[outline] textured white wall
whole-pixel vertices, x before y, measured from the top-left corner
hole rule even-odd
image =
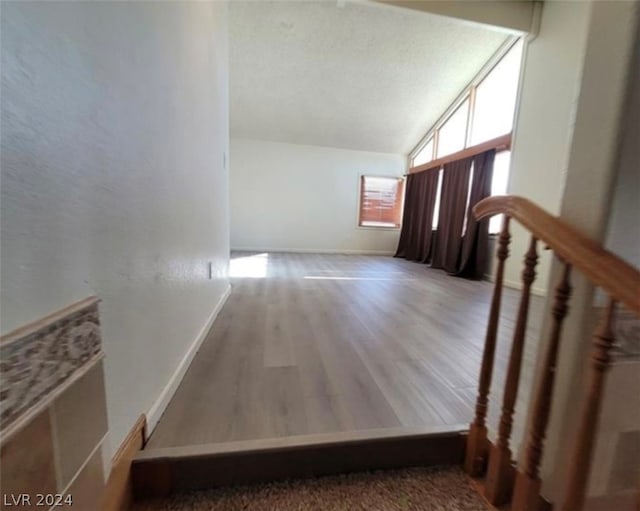
[[[235,249],[277,249],[385,253],[396,251],[399,230],[357,228],[358,181],[360,174],[390,176],[401,176],[405,173],[406,159],[403,155],[366,152],[332,148],[241,139],[231,139],[230,173],[231,177],[231,246]]]
[[[515,136],[513,149],[508,193],[527,197],[554,215],[559,213],[571,145],[576,103],[583,64],[583,54],[586,42],[589,8],[588,2],[549,1],[544,3],[539,35],[527,45],[523,71],[519,107],[514,132]],[[521,281],[522,262],[529,243],[529,236],[515,224],[512,229],[511,256],[505,269],[505,278],[508,283],[518,285]],[[543,292],[547,287],[551,258],[540,249],[541,259],[537,269],[538,274],[534,288]]]
[[[223,155],[228,149],[227,7],[225,3],[171,2],[7,2],[2,5],[2,329],[3,333],[94,293],[101,298],[109,421],[112,446],[118,446],[140,413],[147,412],[162,392],[183,356],[204,325],[228,286],[228,173],[223,166]],[[208,280],[208,261],[213,263],[213,280]]]

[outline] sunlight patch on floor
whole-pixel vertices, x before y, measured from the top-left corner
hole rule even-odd
[[[235,278],[266,278],[268,265],[268,253],[262,253],[253,255],[240,257],[231,258],[230,263],[230,277]]]
[[[376,281],[390,281],[407,280],[411,279],[392,278],[376,277],[357,277],[335,276],[320,276],[308,275],[304,277],[304,279],[319,280],[353,280]]]

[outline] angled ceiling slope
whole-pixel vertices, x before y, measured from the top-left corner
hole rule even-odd
[[[230,2],[230,96],[231,136],[235,137],[393,153],[408,153],[427,130],[509,36],[507,32],[432,14],[371,3],[331,2]]]

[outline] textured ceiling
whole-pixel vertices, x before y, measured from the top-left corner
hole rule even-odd
[[[258,1],[230,2],[230,98],[231,135],[237,137],[385,152],[408,153],[508,36],[504,33],[443,17],[385,6],[346,2]]]

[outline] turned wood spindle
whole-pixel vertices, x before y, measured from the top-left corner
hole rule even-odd
[[[616,301],[610,298],[599,326],[593,338],[593,347],[591,362],[590,380],[572,456],[570,460],[570,468],[567,489],[561,509],[563,511],[573,511],[582,509],[583,507],[597,425],[600,411],[606,371],[610,368],[610,351],[614,342],[613,325]]]
[[[548,423],[552,399],[557,362],[557,358],[563,322],[568,312],[568,303],[571,293],[570,276],[571,268],[570,264],[565,264],[563,274],[555,290],[555,296],[552,312],[553,318],[549,342],[546,348],[541,378],[536,392],[524,468],[523,472],[518,472],[512,505],[512,511],[532,511],[537,509],[541,484],[539,476],[539,469],[543,452],[543,444]]]
[[[470,475],[475,476],[481,475],[485,471],[487,455],[487,430],[485,422],[488,406],[488,397],[491,384],[502,294],[505,261],[509,255],[509,246],[510,238],[509,227],[510,217],[504,216],[502,227],[498,240],[498,247],[496,253],[497,261],[497,267],[494,288],[486,334],[479,380],[479,386],[474,419],[470,426],[467,443],[465,462],[465,469]]]
[[[512,343],[503,399],[501,416],[496,444],[491,449],[485,489],[485,496],[492,505],[501,505],[509,500],[512,491],[514,470],[512,464],[509,443],[513,422],[513,414],[518,390],[528,315],[531,287],[536,275],[535,268],[538,260],[537,249],[537,239],[532,235],[528,251],[525,256],[525,263],[522,275],[523,287],[513,339]]]

